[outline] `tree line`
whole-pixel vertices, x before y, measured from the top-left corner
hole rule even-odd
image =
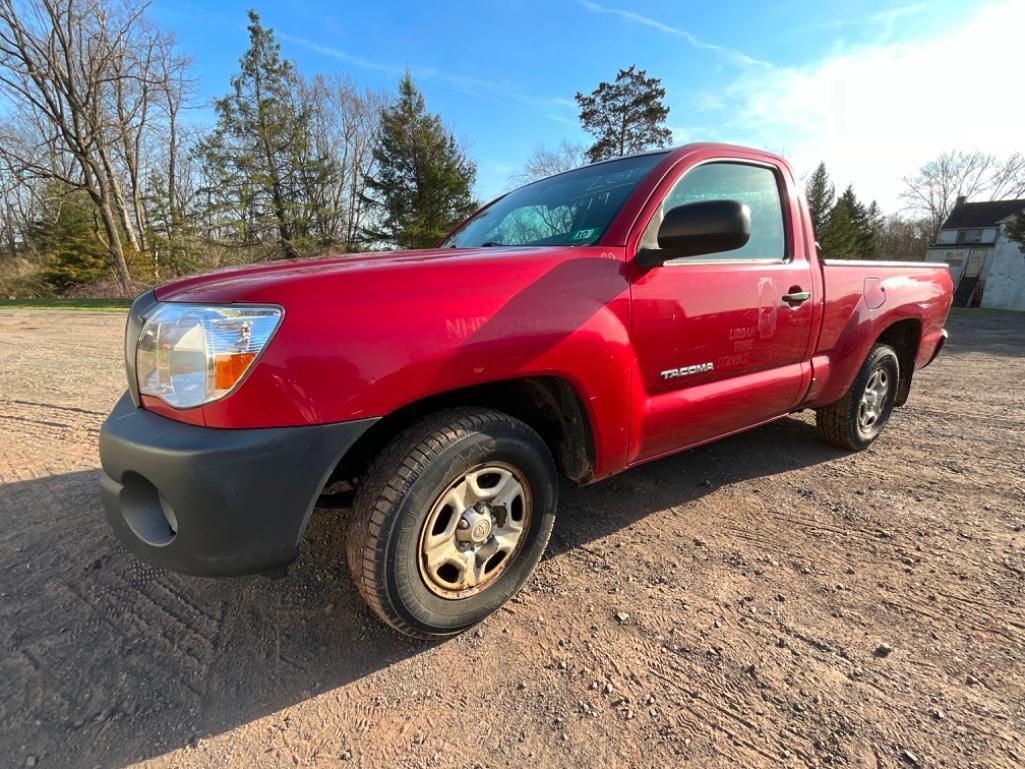
[[[850,184],[838,195],[824,162],[820,163],[808,179],[804,193],[822,253],[829,258],[922,260],[959,197],[989,200],[1025,197],[1025,155],[1016,151],[1004,158],[981,152],[948,151],[923,165],[917,173],[902,180],[903,211],[884,214],[875,200],[867,204],[858,198]],[[614,81],[601,83],[591,94],[576,93],[582,128],[596,138],[590,147],[563,140],[555,149],[538,143],[531,151],[521,169],[512,176],[511,182],[524,183],[569,170],[582,164],[668,144],[672,133],[664,126],[669,111],[663,102],[665,92],[659,80],[632,66],[619,71]],[[1007,234],[1025,249],[1025,213],[1007,225]]]
[[[172,36],[149,21],[145,5],[125,0],[0,0],[0,294],[46,294],[107,280],[106,290],[129,294],[144,285],[197,270],[284,257],[293,258],[369,249],[430,247],[475,208],[476,164],[440,116],[431,112],[408,72],[400,79],[395,93],[363,88],[345,75],[302,74],[282,53],[273,31],[249,11],[248,44],[223,96],[213,101],[214,124],[201,127],[191,116],[198,103],[192,65]],[[1025,195],[1025,158],[1018,153],[1002,160],[980,153],[943,154],[904,182],[908,213],[884,215],[875,202],[863,203],[849,186],[838,195],[823,163],[808,179],[807,198],[824,254],[839,258],[922,258],[957,197]],[[524,183],[588,163],[670,144],[665,90],[658,79],[631,65],[588,93],[576,93],[581,128],[594,138],[589,146],[564,141],[555,149],[537,144],[511,182]],[[1021,220],[1010,231],[1025,231]]]
[[[812,222],[823,254],[831,258],[892,259],[923,259],[927,248],[935,242],[940,229],[959,199],[978,200],[1012,199],[1025,197],[1025,154],[1013,153],[1005,158],[979,152],[949,151],[924,164],[915,175],[904,178],[901,196],[905,204],[905,212],[883,216],[874,200],[866,206],[856,196],[850,185],[838,197],[823,161],[808,179],[805,191]],[[1008,224],[1007,235],[1025,248],[1025,214]]]
[[[865,204],[849,184],[839,195],[824,162],[820,162],[805,184],[806,201],[823,255],[830,258],[922,260],[959,197],[990,200],[1025,197],[1025,155],[1015,152],[1004,158],[980,152],[949,151],[924,164],[916,174],[903,179],[903,210],[885,215],[875,200]],[[510,181],[524,183],[569,170],[585,163],[668,144],[672,134],[664,126],[669,109],[662,103],[665,93],[659,81],[632,67],[620,71],[612,83],[602,83],[590,94],[576,94],[582,127],[596,138],[591,147],[563,140],[555,149],[538,143]],[[1025,214],[1009,223],[1006,233],[1025,249]]]
[[[471,195],[477,168],[439,116],[430,113],[408,72],[400,81],[396,95],[359,87],[352,79],[336,75],[303,75],[282,55],[276,38],[255,12],[249,12],[249,42],[226,94],[212,103],[216,122],[204,131],[187,118],[196,101],[190,61],[179,50],[174,38],[147,20],[144,6],[119,0],[0,0],[0,268],[0,292],[44,293],[111,276],[119,292],[196,270],[284,256],[291,258],[387,246],[415,248],[431,245],[478,205]]]

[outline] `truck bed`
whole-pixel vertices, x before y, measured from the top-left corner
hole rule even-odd
[[[920,332],[920,341],[913,360],[904,362],[917,370],[930,361],[943,335],[943,326],[950,304],[952,286],[948,268],[944,265],[919,262],[825,259],[822,263],[824,301],[822,326],[812,362],[815,380],[806,405],[824,405],[838,400],[850,386],[862,361],[884,330],[900,322],[910,331]]]

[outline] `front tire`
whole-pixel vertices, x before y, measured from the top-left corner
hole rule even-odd
[[[462,632],[494,612],[522,587],[540,560],[552,530],[557,498],[556,468],[550,452],[538,433],[522,422],[498,411],[482,409],[451,409],[429,417],[401,433],[375,460],[357,494],[353,519],[347,537],[347,561],[360,594],[379,617],[400,633],[422,639],[442,638]]]
[[[822,440],[840,448],[856,451],[864,450],[875,441],[885,426],[892,412],[897,394],[900,374],[898,357],[893,348],[886,344],[876,343],[871,349],[849,390],[841,400],[824,408],[816,409],[817,432]]]

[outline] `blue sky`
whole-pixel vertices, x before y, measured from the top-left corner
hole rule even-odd
[[[802,175],[823,158],[840,184],[853,183],[860,197],[878,199],[888,211],[899,208],[900,179],[943,148],[980,149],[1000,154],[1025,149],[1025,108],[1020,97],[1020,35],[1025,26],[1025,2],[873,0],[832,3],[821,0],[658,2],[639,0],[518,0],[514,2],[343,2],[256,0],[246,3],[155,0],[151,17],[177,35],[183,51],[193,57],[201,100],[224,94],[246,43],[245,12],[252,5],[279,36],[284,54],[304,72],[343,72],[367,87],[393,89],[399,73],[408,66],[432,110],[440,113],[479,165],[477,193],[487,199],[509,188],[509,178],[536,143],[587,142],[578,126],[573,96],[633,63],[663,80],[675,142],[715,140],[752,144],[788,155]],[[197,121],[209,120],[209,112],[200,109]]]

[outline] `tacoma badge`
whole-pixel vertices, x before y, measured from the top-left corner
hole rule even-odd
[[[714,367],[712,362],[703,363],[665,370],[660,373],[661,377],[666,380],[712,371]]]

